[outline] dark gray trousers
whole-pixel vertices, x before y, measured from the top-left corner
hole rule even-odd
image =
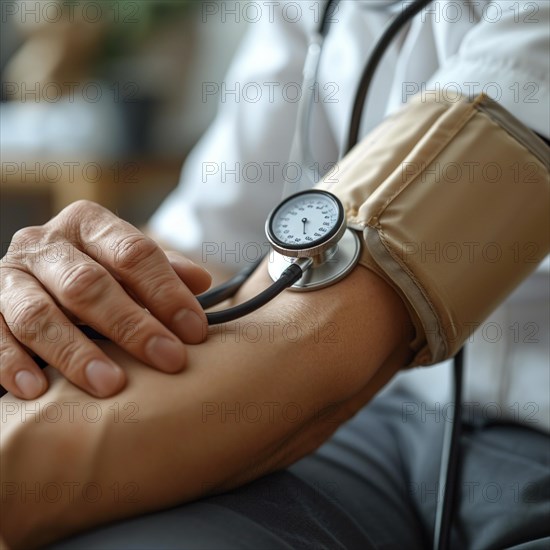
[[[445,419],[435,414],[409,414],[415,409],[414,400],[404,389],[393,389],[377,397],[317,451],[285,471],[271,475],[231,492],[149,515],[113,524],[54,545],[55,550],[101,549],[185,549],[194,550],[251,549],[425,549],[431,547],[436,504],[442,493],[438,485],[440,457]],[[475,427],[467,424],[464,429],[461,448],[462,463],[458,505],[454,515],[453,549],[527,549],[550,548],[550,439],[544,434],[519,425],[495,424]]]

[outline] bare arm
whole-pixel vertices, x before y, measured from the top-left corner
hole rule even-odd
[[[3,500],[1,524],[6,541],[15,548],[39,545],[94,525],[191,500],[210,492],[225,490],[285,466],[315,449],[342,423],[371,398],[409,358],[407,343],[411,328],[406,309],[391,288],[371,272],[359,265],[346,279],[329,288],[309,293],[285,292],[263,309],[230,325],[214,328],[205,344],[189,347],[189,369],[179,374],[167,375],[148,368],[112,344],[105,344],[104,350],[125,369],[129,384],[119,395],[106,399],[93,398],[51,370],[48,375],[52,380],[50,390],[36,401],[24,402],[10,395],[2,399],[2,470]],[[246,286],[239,299],[245,299],[268,284],[265,265]],[[59,499],[35,498],[21,493],[30,487],[61,492]],[[23,423],[22,411],[40,410],[37,423],[29,413]],[[45,413],[52,417],[62,411],[55,423],[46,420]]]

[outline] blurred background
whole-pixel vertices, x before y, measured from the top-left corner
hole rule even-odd
[[[214,16],[219,0],[0,0],[1,17],[0,40],[0,77],[1,83],[0,128],[1,193],[0,230],[3,256],[15,231],[22,227],[43,223],[65,206],[82,197],[102,204],[137,226],[143,225],[161,202],[177,183],[181,166],[188,152],[216,114],[216,100],[203,101],[203,83],[221,81],[246,27],[243,18]]]

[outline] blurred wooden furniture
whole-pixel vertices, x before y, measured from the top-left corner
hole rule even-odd
[[[66,206],[79,199],[87,199],[101,204],[137,227],[143,227],[168,193],[177,185],[183,159],[162,159],[144,158],[136,160],[93,162],[62,161],[42,158],[7,160],[3,157],[0,163],[0,255],[5,255],[14,232],[23,227],[43,224]]]
[[[141,201],[156,202],[152,205],[153,211],[163,197],[177,185],[183,159],[156,159],[148,158],[116,161],[64,160],[45,158],[3,159],[0,165],[0,188],[3,202],[9,200],[10,194],[26,194],[31,201],[34,195],[43,195],[45,191],[50,195],[52,215],[58,212],[70,203],[80,199],[87,199],[98,203],[114,211],[128,211],[128,205]]]

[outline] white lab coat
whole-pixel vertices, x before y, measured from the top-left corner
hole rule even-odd
[[[283,183],[296,177],[294,167],[287,164],[296,118],[298,93],[309,34],[316,26],[324,2],[257,2],[255,11],[242,12],[252,22],[220,90],[204,89],[207,94],[217,93],[220,102],[218,116],[188,158],[183,169],[180,184],[151,219],[152,230],[165,241],[199,261],[222,262],[233,269],[252,260],[267,246],[263,230],[267,214],[281,197]],[[363,116],[362,135],[415,94],[438,89],[474,94],[485,91],[536,132],[550,138],[549,49],[550,1],[436,0],[429,8],[422,11],[389,49],[372,84]],[[483,419],[511,419],[550,432],[549,387],[549,259],[473,334],[467,347],[466,398],[468,411]],[[356,87],[369,50],[392,12],[403,8],[400,2],[387,11],[365,9],[369,1],[343,0],[336,13],[322,53],[318,90],[313,108],[312,149],[318,166],[303,167],[316,178],[338,159],[344,146]],[[420,409],[433,410],[443,422],[448,409],[448,368],[441,366],[404,372],[393,383],[406,385],[416,396]]]

